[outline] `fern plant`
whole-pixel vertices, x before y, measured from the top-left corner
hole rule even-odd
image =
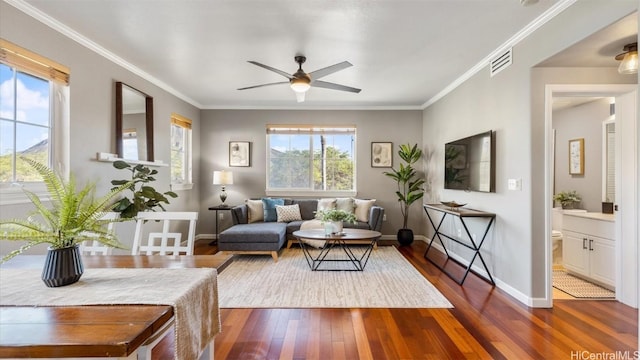
[[[101,218],[116,205],[115,198],[130,186],[128,183],[113,189],[105,195],[98,198],[94,197],[96,185],[90,182],[77,191],[75,178],[71,174],[68,181],[47,166],[32,159],[22,157],[21,160],[29,164],[42,178],[48,192],[48,199],[40,199],[38,195],[30,191],[23,189],[26,195],[36,208],[26,219],[15,219],[0,220],[0,239],[12,241],[28,241],[24,245],[4,256],[0,261],[2,263],[36,245],[48,243],[51,249],[60,249],[73,246],[87,240],[96,240],[108,246],[118,248],[125,248],[117,239],[114,233],[107,231],[105,225],[120,220],[102,220]],[[51,207],[44,206],[44,201],[50,201]]]

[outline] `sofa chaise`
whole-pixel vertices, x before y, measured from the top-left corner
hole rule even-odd
[[[220,233],[218,239],[218,250],[231,253],[270,254],[276,262],[279,251],[288,240],[288,247],[298,240],[291,234],[299,229],[303,222],[316,219],[316,211],[331,208],[338,208],[354,212],[357,220],[356,224],[347,223],[343,224],[345,228],[355,228],[381,231],[384,213],[384,208],[375,205],[375,200],[365,200],[349,198],[297,199],[286,198],[280,199],[264,198],[247,200],[245,204],[236,206],[231,209],[233,225]]]

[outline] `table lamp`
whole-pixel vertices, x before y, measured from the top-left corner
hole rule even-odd
[[[221,189],[220,198],[222,202],[221,206],[227,206],[225,203],[227,196],[225,189],[226,185],[230,185],[233,184],[233,176],[232,172],[223,170],[221,171],[213,171],[213,185],[221,185]]]

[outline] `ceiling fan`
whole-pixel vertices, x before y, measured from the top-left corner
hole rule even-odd
[[[359,93],[361,89],[319,80],[318,79],[349,67],[354,66],[347,61],[344,61],[309,73],[305,73],[302,68],[302,64],[307,60],[305,56],[298,55],[294,57],[295,62],[298,63],[299,69],[293,74],[289,74],[285,72],[252,60],[247,62],[274,72],[287,78],[289,81],[276,82],[240,88],[237,90],[243,90],[282,84],[290,84],[291,89],[295,92],[296,96],[298,102],[303,102],[305,98],[305,93],[312,87],[317,87],[335,90],[345,91],[355,93]]]

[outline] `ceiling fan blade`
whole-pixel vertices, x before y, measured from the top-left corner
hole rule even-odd
[[[305,100],[305,96],[306,92],[296,92],[296,99],[298,103],[306,101]]]
[[[289,74],[281,70],[253,61],[248,61],[248,62],[257,66],[261,67],[279,74],[291,80],[293,78],[292,75]]]
[[[311,84],[312,87],[317,87],[335,90],[345,91],[349,92],[358,93],[362,90],[356,88],[350,87],[343,85],[332,83],[324,81],[313,81]]]
[[[342,61],[344,62],[339,63],[320,69],[314,71],[310,73],[309,74],[312,80],[319,79],[323,77],[347,68],[353,66],[352,64],[347,61]]]
[[[285,82],[280,82],[270,83],[258,85],[246,87],[240,88],[236,90],[243,90],[256,88],[269,86],[283,84],[289,84],[289,82],[283,81]]]

